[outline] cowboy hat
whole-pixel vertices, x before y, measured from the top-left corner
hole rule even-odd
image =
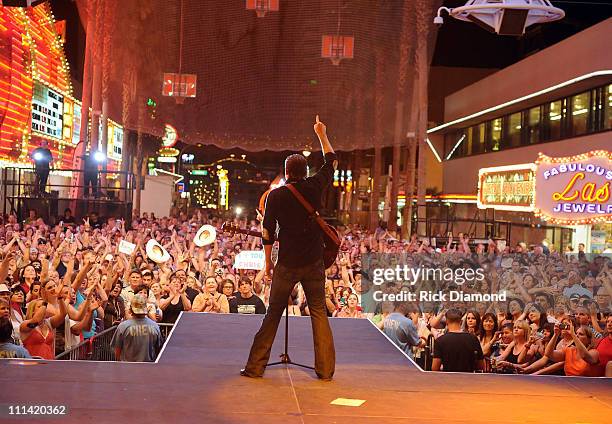
[[[212,226],[207,224],[200,227],[195,236],[193,240],[196,246],[201,247],[208,245],[214,242],[216,238],[216,229]]]
[[[148,258],[157,263],[163,263],[167,262],[170,258],[169,253],[154,239],[150,239],[146,245],[146,253]]]

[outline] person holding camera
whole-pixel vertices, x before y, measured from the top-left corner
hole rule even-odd
[[[594,339],[592,331],[589,327],[582,325],[575,331],[573,322],[571,320],[566,324],[555,324],[553,336],[546,346],[545,355],[548,358],[556,362],[563,362],[565,375],[570,376],[582,376],[587,377],[598,376],[600,371],[597,366],[599,362],[599,352],[593,348],[593,343]],[[574,344],[562,350],[554,350],[558,339],[563,329],[568,329]]]
[[[53,156],[48,147],[48,140],[42,140],[39,147],[33,150],[31,154],[31,157],[34,163],[34,167],[36,179],[35,186],[36,194],[41,195],[47,194],[45,190],[46,188],[48,178],[53,160]]]

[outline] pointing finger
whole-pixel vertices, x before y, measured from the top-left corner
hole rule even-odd
[[[319,123],[320,122],[318,113],[316,116],[316,123]]]

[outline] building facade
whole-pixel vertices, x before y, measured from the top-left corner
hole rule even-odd
[[[580,159],[582,155],[597,151],[610,152],[612,145],[612,58],[609,52],[609,41],[612,37],[612,19],[608,19],[580,33],[493,74],[445,98],[444,122],[430,129],[428,135],[432,145],[442,159],[443,191],[446,195],[457,194],[478,197],[479,170],[499,167],[503,170],[513,169],[519,165],[537,164],[540,154],[569,161]],[[455,217],[477,220],[484,217],[506,223],[511,230],[507,238],[513,243],[524,241],[529,244],[538,244],[545,240],[560,250],[570,246],[576,250],[579,243],[584,243],[589,251],[598,253],[610,247],[612,223],[610,214],[593,219],[557,220],[537,215],[537,208],[479,204],[475,198],[470,202],[454,208]],[[603,210],[609,209],[610,199],[603,197],[598,201]],[[499,234],[500,227],[492,226],[497,229],[488,235],[504,238],[507,234]],[[533,202],[538,197],[537,186],[531,194]],[[506,184],[507,189],[518,188],[520,184]],[[516,181],[524,177],[514,176]]]

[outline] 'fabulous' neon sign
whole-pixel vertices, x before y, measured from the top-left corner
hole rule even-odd
[[[612,179],[612,152],[601,150],[570,157],[554,158],[541,154],[536,162],[536,179],[535,214],[553,223],[573,225],[607,221],[612,219],[612,204],[610,200],[610,195]]]

